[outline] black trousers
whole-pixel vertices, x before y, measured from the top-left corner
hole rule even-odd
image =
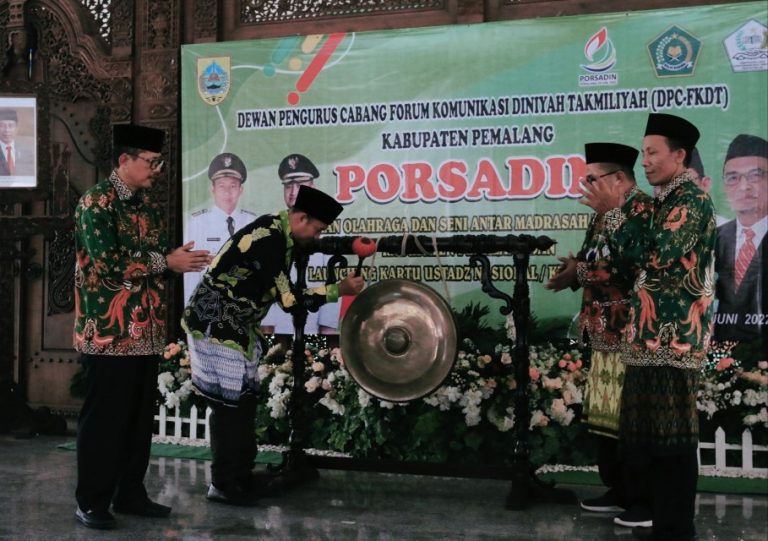
[[[257,453],[257,445],[255,431],[255,417],[257,405],[257,396],[252,393],[247,393],[241,396],[238,406],[229,406],[213,401],[209,401],[212,411],[210,419],[212,462],[211,469],[213,486],[221,490],[228,491],[238,489],[247,489],[251,482],[251,474]]]
[[[650,452],[640,453],[637,449],[629,451],[631,465],[637,473],[638,482],[646,483],[650,480],[651,503],[653,522],[653,538],[658,540],[679,541],[687,541],[695,538],[696,532],[694,521],[695,515],[695,503],[698,474],[698,462],[695,448],[688,450],[676,450],[668,453]]]
[[[694,523],[696,490],[698,474],[698,463],[695,449],[681,453],[652,457],[650,466],[652,471],[653,493],[653,505],[654,537],[658,539],[680,541],[686,541],[694,539],[696,532]]]
[[[77,474],[76,500],[82,510],[106,510],[112,501],[129,502],[146,498],[147,494],[143,482],[148,467],[156,404],[158,364],[160,356],[113,356],[81,354],[81,361],[87,370],[87,394],[79,417],[77,437]]]
[[[635,508],[645,508],[649,514],[651,511],[651,481],[648,475],[647,467],[641,468],[629,461],[621,452],[621,447],[618,439],[598,435],[594,435],[597,448],[597,464],[600,477],[604,485],[609,488],[619,504],[626,509]]]
[[[619,456],[619,444],[617,439],[595,434],[593,436],[597,449],[597,464],[600,477],[604,485],[610,488],[614,491],[621,502],[623,503],[624,485],[621,462]]]

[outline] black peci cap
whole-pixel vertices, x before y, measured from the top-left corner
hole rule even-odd
[[[278,170],[278,176],[285,184],[298,178],[307,177],[314,179],[319,176],[319,172],[313,163],[306,157],[300,154],[291,154],[283,159],[280,164]]]
[[[729,146],[726,154],[725,161],[736,158],[743,157],[749,157],[754,156],[768,158],[768,141],[757,136],[745,134],[741,134],[736,136]]]
[[[18,118],[16,110],[12,109],[0,109],[0,120],[10,120],[18,122]]]
[[[164,131],[157,129],[143,126],[127,124],[119,124],[113,126],[113,147],[129,147],[158,153],[162,151],[165,135]]]
[[[645,136],[654,135],[664,136],[675,140],[685,149],[689,158],[700,137],[700,132],[694,125],[685,119],[677,116],[666,114],[653,113],[649,115],[645,132]]]
[[[247,171],[245,166],[241,159],[236,155],[231,153],[223,153],[216,156],[211,162],[208,169],[208,174],[209,178],[212,182],[219,178],[228,177],[235,178],[239,180],[241,184],[245,182],[247,178]]]
[[[302,184],[299,189],[293,209],[302,211],[326,224],[330,224],[341,214],[343,207],[332,197],[317,189]]]
[[[585,145],[585,159],[587,164],[596,163],[611,163],[623,166],[633,170],[639,151],[627,145],[612,143],[589,143]]]

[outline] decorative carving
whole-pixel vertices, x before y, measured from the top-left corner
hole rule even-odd
[[[52,239],[58,230],[73,228],[73,222],[71,217],[63,216],[19,216],[17,217],[0,217],[0,240],[20,240],[27,239],[35,235],[42,235],[47,239]]]
[[[8,383],[14,381],[15,342],[16,310],[15,303],[10,303],[10,308],[0,310],[0,382]],[[0,299],[15,299],[15,276],[18,271],[16,261],[20,254],[15,247],[15,243],[11,241],[0,240]]]
[[[119,50],[124,49],[130,52],[133,41],[134,0],[113,0],[111,8],[112,10],[112,26],[111,33],[113,50]]]
[[[170,49],[178,46],[179,41],[177,9],[175,0],[157,0],[148,3],[146,14],[146,28],[144,34],[145,38],[142,48],[149,49]]]
[[[177,112],[177,108],[175,103],[158,103],[156,104],[152,104],[149,108],[149,116],[154,119],[162,119],[170,117],[175,116]]]
[[[105,75],[111,78],[125,78],[130,79],[132,75],[132,64],[129,59],[117,60],[113,59],[101,67],[104,71]]]
[[[178,91],[177,74],[178,63],[176,60],[177,52],[172,53],[163,51],[164,52],[143,52],[142,57],[143,62],[148,68],[143,72],[141,84],[142,95],[145,100],[152,102],[161,100],[175,103],[177,98]]]
[[[110,88],[106,82],[98,79],[92,74],[79,55],[74,55],[68,34],[62,22],[51,10],[39,5],[33,5],[29,11],[31,17],[41,36],[37,54],[39,58],[45,61],[47,69],[47,79],[58,83],[49,87],[52,97],[67,99],[74,102],[80,99],[90,99],[100,102],[109,102]]]
[[[217,34],[217,25],[218,17],[217,2],[214,0],[195,0],[194,11],[194,39],[198,39],[215,38]]]
[[[447,0],[272,0],[242,0],[240,4],[240,23],[245,24],[259,24],[321,18],[326,17],[338,17],[368,15],[404,11],[446,9]]]
[[[114,122],[126,122],[130,119],[133,100],[133,90],[130,78],[119,77],[121,78],[115,78],[110,81],[111,86],[112,100],[111,104],[112,112],[111,116]]]
[[[6,45],[8,42],[7,32],[9,17],[10,17],[9,4],[3,1],[0,5],[0,44],[3,44],[0,47],[0,71],[5,72],[5,65],[7,61],[6,49]]]
[[[99,27],[99,34],[108,44],[111,40],[110,13],[111,0],[80,0],[80,3],[89,11]]]
[[[115,109],[105,106],[101,106],[97,108],[96,114],[89,120],[89,129],[95,136],[96,145],[93,150],[98,170],[106,176],[112,168],[111,144],[112,136],[112,122],[115,117]],[[128,118],[127,112],[124,118]]]
[[[74,308],[74,281],[75,251],[74,228],[55,231],[54,239],[47,244],[48,262],[47,266],[48,282],[48,315],[59,313],[70,313]],[[77,193],[73,190],[69,190],[69,214],[73,215],[79,198]]]

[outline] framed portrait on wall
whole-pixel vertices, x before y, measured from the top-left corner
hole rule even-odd
[[[51,177],[50,100],[46,85],[19,80],[0,80],[0,202],[5,203],[18,203],[44,200],[50,197],[52,192]]]
[[[38,154],[37,143],[38,139],[37,128],[38,123],[37,96],[17,96],[0,94],[0,189],[15,188],[38,188]]]

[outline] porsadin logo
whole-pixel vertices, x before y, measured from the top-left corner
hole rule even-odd
[[[204,57],[197,59],[197,85],[198,93],[203,101],[210,105],[217,105],[223,101],[227,96],[231,86],[230,61],[230,57]]]
[[[723,42],[734,72],[768,71],[768,27],[754,20],[750,20],[729,36]]]
[[[616,50],[612,42],[608,36],[608,31],[606,27],[602,27],[599,31],[590,37],[585,44],[584,49],[584,55],[589,62],[586,64],[581,64],[581,68],[589,73],[579,75],[579,86],[595,86],[616,85],[619,79],[618,74],[610,71],[617,64],[617,57]]]
[[[691,34],[676,26],[672,26],[648,44],[648,49],[657,77],[668,77],[693,75],[701,47],[701,41]]]

